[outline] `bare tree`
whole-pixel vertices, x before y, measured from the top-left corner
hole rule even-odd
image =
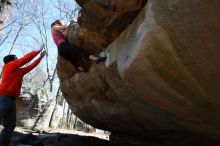
[[[12,30],[11,28],[8,32],[7,31],[5,35],[1,35],[4,37],[2,38],[0,38],[0,46],[6,41],[12,31]],[[1,51],[1,50],[0,49],[0,51]]]
[[[43,82],[43,87],[48,86],[50,91],[53,92],[54,82],[57,78],[56,69],[56,64],[51,61],[49,57],[51,53],[48,47],[48,31],[50,28],[50,23],[47,16],[51,13],[48,9],[48,1],[42,0],[18,0],[20,1],[15,1],[14,6],[14,10],[16,13],[10,17],[9,21],[4,27],[0,29],[0,46],[6,44],[11,44],[10,50],[9,48],[8,53],[9,54],[12,52],[14,48],[17,48],[17,46],[33,48],[37,49],[36,48],[36,44],[40,45],[41,44],[45,44],[45,49],[48,53],[46,59],[45,71],[47,74],[47,78]],[[77,5],[75,6],[74,2],[70,3],[70,0],[58,0],[54,1],[50,0],[50,4],[56,9],[59,14],[59,18],[53,18],[56,19],[72,20],[77,17],[79,8]],[[19,42],[19,39],[23,37],[20,36],[25,36],[29,35],[24,30],[32,28],[36,33],[30,37],[34,43],[28,43],[30,44],[24,43]],[[35,36],[37,32],[37,37]]]
[[[20,25],[15,37],[12,43],[11,49],[10,49],[8,54],[11,54],[12,49],[13,49],[18,38],[20,34],[25,27],[26,26],[29,24],[23,24],[21,25]]]
[[[78,16],[80,7],[79,6],[77,3],[74,3],[70,4],[68,0],[58,0],[54,2],[53,0],[50,0],[54,7],[59,11],[60,19],[65,19],[69,21],[72,20],[76,19]],[[74,6],[75,4],[75,8]]]
[[[56,65],[52,59],[51,61],[51,57],[53,53],[49,47],[51,39],[50,28],[50,23],[56,19],[62,19],[65,21],[75,20],[78,15],[79,6],[75,6],[74,1],[70,0],[52,0],[48,1],[44,0],[17,0],[14,4],[14,9],[15,13],[12,14],[9,19],[7,24],[0,28],[0,47],[3,46],[8,46],[7,51],[3,50],[0,50],[1,51],[8,54],[12,53],[15,49],[19,48],[23,54],[28,52],[24,48],[36,49],[36,46],[40,46],[40,44],[45,44],[45,50],[49,53],[46,57],[46,62],[43,67],[39,66],[37,69],[30,73],[24,78],[24,82],[34,85],[48,88],[51,92],[56,93],[55,99],[56,103],[63,106],[63,117],[62,121],[68,123],[70,128],[75,128],[77,123],[78,118],[74,116],[63,97],[59,86],[57,89],[56,83],[58,85],[56,69]],[[50,8],[47,6],[50,1],[50,7],[54,7],[58,15],[52,19],[48,17],[51,13]],[[52,50],[58,50],[56,48]],[[22,41],[20,40],[25,39]]]

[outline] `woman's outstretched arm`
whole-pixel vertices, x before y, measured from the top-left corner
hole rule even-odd
[[[68,29],[68,27],[70,23],[69,22],[65,25],[61,26],[54,25],[52,28],[53,31],[64,31],[67,27]]]

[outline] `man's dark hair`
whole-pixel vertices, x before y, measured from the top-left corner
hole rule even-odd
[[[16,55],[8,55],[4,57],[3,60],[6,65],[8,63],[15,60],[16,59],[17,59]]]
[[[61,24],[61,20],[56,20],[51,24],[51,28],[56,24],[62,25]]]

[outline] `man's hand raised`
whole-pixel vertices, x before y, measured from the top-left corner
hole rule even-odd
[[[41,51],[40,57],[43,58],[46,54],[48,52],[44,51],[42,53]]]
[[[39,48],[40,52],[44,49],[45,45],[46,44],[41,44],[40,49]]]

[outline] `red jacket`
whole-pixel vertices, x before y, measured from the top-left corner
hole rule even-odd
[[[0,86],[0,95],[12,96],[14,98],[18,97],[20,95],[21,85],[22,87],[23,76],[29,72],[38,65],[42,58],[43,57],[40,57],[31,64],[25,67],[21,68],[19,67],[21,67],[32,60],[32,59],[40,53],[40,51],[32,51],[21,58],[10,62],[4,65],[2,73],[2,78]]]

